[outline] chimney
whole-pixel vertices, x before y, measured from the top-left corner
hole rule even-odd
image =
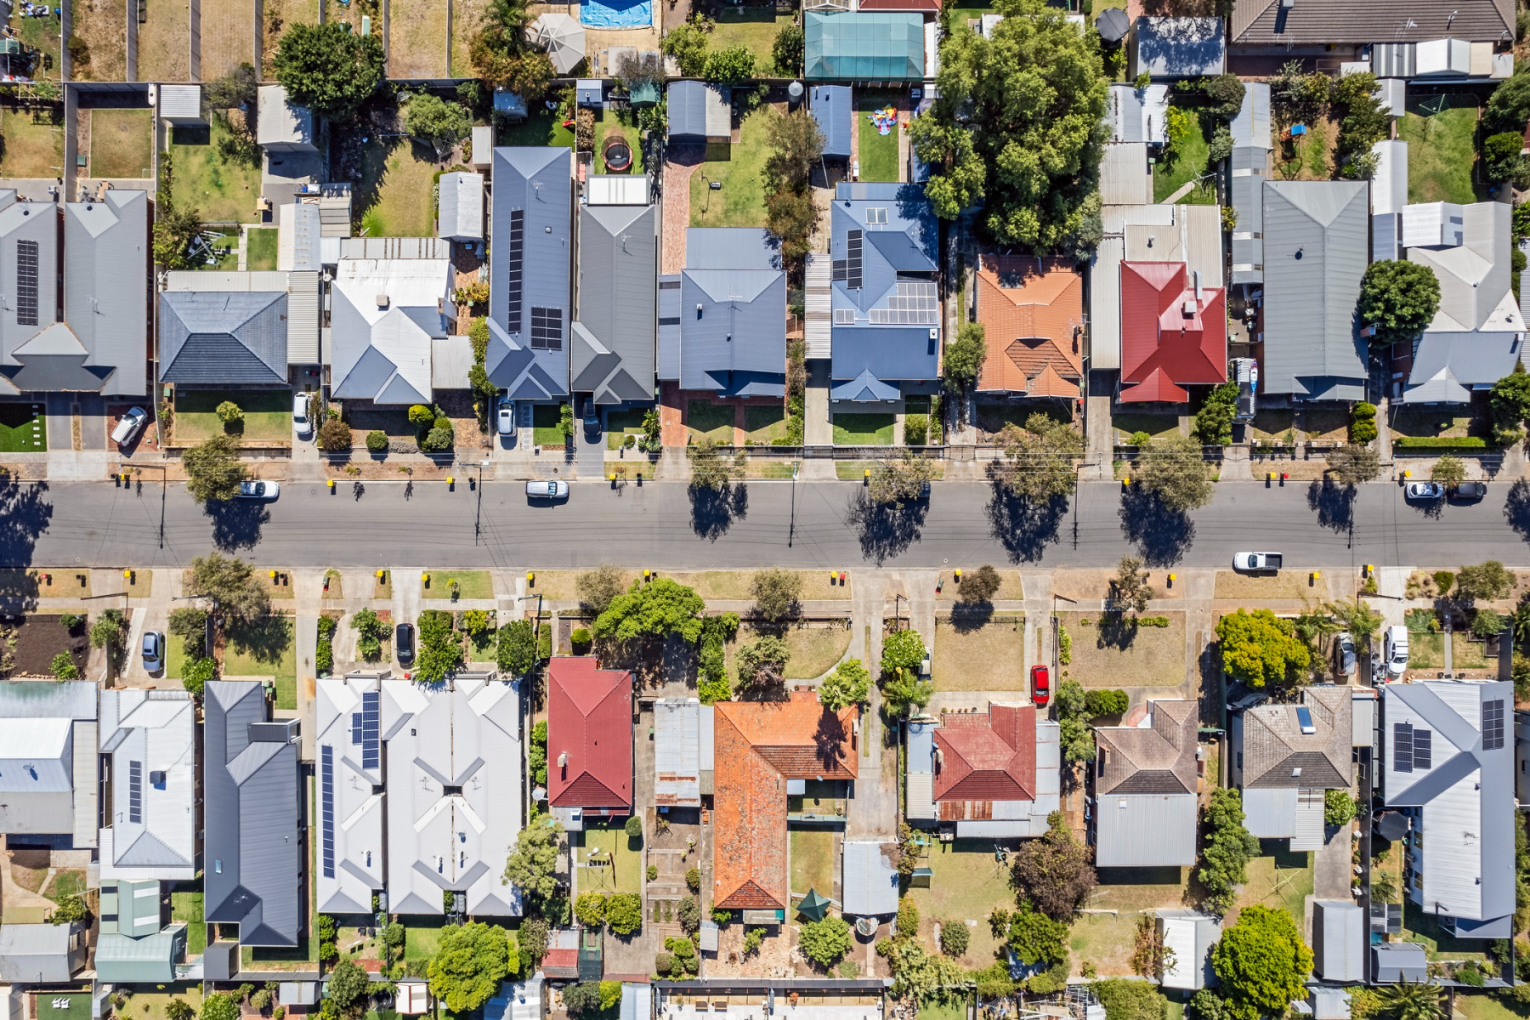
[[[560,753],[558,759],[558,765],[560,769],[566,769],[568,765],[568,756],[566,751]]]
[[[385,309],[389,307],[390,301],[389,296],[384,293],[379,293],[376,297],[376,304],[378,308]]]

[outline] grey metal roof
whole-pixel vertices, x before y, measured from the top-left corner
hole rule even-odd
[[[1239,111],[1231,121],[1230,131],[1234,146],[1255,146],[1267,149],[1272,146],[1270,103],[1271,99],[1270,85],[1266,82],[1245,82],[1244,98]]]
[[[1166,17],[1143,17],[1137,19],[1132,43],[1136,57],[1136,73],[1148,73],[1155,78],[1181,78],[1220,75],[1226,68],[1222,18]]]
[[[201,110],[201,86],[197,84],[176,85],[162,83],[157,86],[158,107],[157,113],[160,118],[179,123],[196,123],[204,120]]]
[[[1473,390],[1489,389],[1495,381],[1511,373],[1520,360],[1522,334],[1513,332],[1436,332],[1431,330],[1424,333],[1415,344],[1413,365],[1403,395],[1404,403],[1469,403]]]
[[[842,912],[852,916],[884,916],[894,914],[898,911],[899,875],[889,858],[897,853],[896,844],[879,842],[872,840],[846,840],[843,845],[842,866]],[[948,923],[962,924],[962,920],[957,919]]]
[[[1443,4],[1428,0],[1333,0],[1282,7],[1280,0],[1236,0],[1230,22],[1229,38],[1236,45],[1292,45],[1311,47],[1332,44],[1357,44],[1424,41],[1447,37],[1488,42],[1511,41],[1516,33],[1513,0],[1467,0]]]
[[[455,172],[442,175],[439,181],[438,232],[439,237],[463,241],[478,241],[484,238],[484,176],[476,173]]]
[[[1360,982],[1364,980],[1364,965],[1363,954],[1367,942],[1365,916],[1359,905],[1349,901],[1333,901],[1315,900],[1313,904],[1312,947],[1315,960],[1315,971],[1328,983]]]
[[[700,806],[700,741],[701,705],[696,698],[665,698],[653,702],[655,772],[654,791],[655,803],[660,806]]]
[[[310,151],[314,149],[313,115],[308,108],[289,102],[285,88],[279,85],[269,85],[258,88],[257,142],[260,146],[277,151]]]
[[[285,385],[287,381],[287,296],[285,292],[181,292],[162,292],[159,314],[161,381],[182,384],[235,385]]]
[[[1409,892],[1427,913],[1440,915],[1443,924],[1465,937],[1503,937],[1515,908],[1513,766],[1513,685],[1508,682],[1437,680],[1386,685],[1382,690],[1384,759],[1380,771],[1385,802],[1391,808],[1416,808],[1415,826],[1421,830],[1429,851],[1422,855],[1422,887]],[[1495,742],[1483,721],[1496,710],[1500,721]],[[1427,746],[1418,734],[1430,733]],[[1430,749],[1420,756],[1421,745]]]
[[[569,326],[571,319],[572,198],[571,151],[568,147],[502,147],[494,149],[491,257],[490,339],[485,363],[491,380],[516,399],[555,399],[569,394]],[[512,213],[523,213],[520,309],[514,321],[510,321],[510,270]],[[560,335],[557,348],[532,348],[531,325],[534,308],[552,310]]]
[[[66,203],[64,239],[64,319],[81,346],[83,355],[62,353],[18,358],[27,367],[16,378],[29,377],[21,388],[92,390],[108,395],[138,396],[147,393],[146,354],[148,283],[148,204],[146,191],[108,190],[103,201]]]
[[[676,81],[668,85],[666,108],[668,119],[668,137],[675,141],[728,140],[731,127],[731,89],[725,86],[694,81]]]
[[[716,391],[728,396],[783,396],[785,391],[786,280],[767,230],[751,228],[691,228],[687,230],[687,269],[681,274],[680,329],[680,383],[683,389]]]
[[[852,89],[848,86],[826,85],[810,86],[810,110],[825,139],[823,157],[835,159],[847,159],[851,156],[852,137],[854,129],[854,113],[852,103]]]
[[[302,845],[299,827],[299,766],[296,727],[278,726],[266,726],[267,710],[263,685],[255,681],[211,681],[205,687],[204,764],[205,839],[204,846],[204,920],[239,924],[242,945],[285,947],[296,946],[305,910],[299,901]]]
[[[572,390],[591,393],[598,405],[653,401],[655,386],[656,275],[658,260],[658,216],[654,206],[585,206],[580,210],[578,312],[571,343]]]
[[[59,218],[58,207],[51,203],[19,202],[13,189],[0,190],[0,366],[13,367],[21,363],[13,356],[16,349],[57,321],[59,275],[53,269],[58,263]],[[37,268],[37,295],[34,317],[30,302],[27,306],[27,323],[22,323],[23,307],[18,298],[17,287],[19,281],[18,246],[26,241],[30,262],[31,246],[35,245]]]
[[[90,797],[90,815],[94,815],[95,770],[83,776],[78,769],[96,762],[97,687],[92,680],[51,683],[20,681],[0,682],[0,833],[35,834],[67,834],[77,832],[76,817],[84,803],[80,798]],[[90,822],[94,838],[94,817]]]
[[[1161,974],[1162,987],[1191,991],[1218,983],[1210,958],[1211,951],[1222,933],[1217,919],[1194,911],[1181,909],[1163,909],[1156,912],[1159,931],[1166,951]]]
[[[335,398],[368,399],[381,404],[430,403],[432,393],[431,357],[433,339],[447,336],[447,322],[442,310],[449,300],[453,271],[449,260],[420,258],[341,258],[330,290],[331,302],[330,357]]]
[[[653,988],[647,983],[624,982],[622,986],[618,1020],[652,1020],[653,1012]]]
[[[67,924],[54,925],[47,923],[8,923],[0,926],[0,980],[21,983],[67,983],[84,962],[83,936],[76,926]]]
[[[167,983],[175,981],[175,963],[184,951],[187,939],[187,925],[178,923],[141,938],[132,938],[122,934],[101,934],[96,945],[94,959],[97,981],[117,983]]]
[[[656,365],[656,378],[663,381],[678,381],[680,377],[682,284],[680,274],[666,274],[658,277],[658,323]]]
[[[1112,143],[1150,143],[1163,144],[1167,141],[1166,128],[1166,117],[1169,104],[1168,86],[1163,84],[1150,85],[1141,91],[1131,84],[1113,84],[1109,89],[1106,118],[1112,129]]]
[[[1196,860],[1196,796],[1192,793],[1166,794],[1125,794],[1111,793],[1098,797],[1096,839],[1096,865],[1103,867],[1149,867],[1190,865]]]
[[[100,692],[100,752],[112,756],[112,802],[106,810],[111,826],[102,830],[100,869],[102,879],[192,880],[196,871],[196,776],[195,705],[186,691],[126,689]]]
[[[1372,980],[1377,983],[1423,982],[1429,980],[1427,950],[1423,944],[1408,942],[1394,942],[1370,946],[1372,961]]]
[[[1359,400],[1365,395],[1365,362],[1355,323],[1355,309],[1361,280],[1368,262],[1369,212],[1367,182],[1305,182],[1265,181],[1263,194],[1265,299],[1264,303],[1265,353],[1262,380],[1266,393],[1291,395],[1296,399]]]

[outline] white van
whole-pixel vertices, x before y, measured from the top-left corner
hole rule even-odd
[[[1409,640],[1407,628],[1401,624],[1387,628],[1384,635],[1383,656],[1384,681],[1391,682],[1401,678],[1407,666],[1409,654]]]

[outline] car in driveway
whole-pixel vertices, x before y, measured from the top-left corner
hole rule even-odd
[[[310,394],[303,392],[293,394],[293,423],[296,434],[299,439],[309,439],[313,433],[313,426],[309,416],[309,410]]]
[[[1352,676],[1356,673],[1357,665],[1355,646],[1352,636],[1349,632],[1342,632],[1335,636],[1334,646],[1335,669],[1339,675],[1347,677]]]
[[[247,500],[266,501],[275,501],[279,495],[279,483],[272,481],[248,480],[240,483],[238,494],[238,498]]]
[[[595,434],[599,433],[601,426],[600,412],[593,398],[586,398],[584,403],[583,422],[584,427],[588,433]]]
[[[1033,703],[1038,707],[1044,708],[1048,705],[1050,697],[1050,685],[1049,668],[1042,664],[1036,664],[1031,667],[1031,678]]]
[[[111,434],[111,440],[120,447],[127,445],[134,439],[146,423],[148,419],[148,414],[146,410],[140,407],[133,407],[122,415]]]
[[[1441,499],[1444,495],[1444,488],[1439,482],[1409,482],[1405,487],[1405,498],[1410,501],[1432,501]]]
[[[398,662],[402,665],[411,664],[414,658],[414,629],[412,624],[406,623],[399,623],[395,629],[395,652]]]
[[[525,491],[528,500],[551,500],[567,498],[569,494],[568,482],[561,480],[535,480],[526,482]]]
[[[498,401],[496,415],[496,425],[498,436],[512,436],[516,433],[515,422],[515,403],[508,399],[502,399]]]
[[[1448,495],[1453,499],[1465,501],[1475,501],[1483,499],[1487,492],[1487,483],[1479,481],[1466,481],[1451,487],[1448,491]]]
[[[165,645],[165,636],[163,632],[155,631],[146,631],[143,636],[142,645],[142,660],[145,671],[151,674],[159,673],[164,667]]]

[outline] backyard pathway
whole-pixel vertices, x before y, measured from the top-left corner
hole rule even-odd
[[[690,180],[704,158],[704,149],[693,145],[676,145],[668,149],[663,169],[662,196],[662,242],[660,271],[662,275],[678,274],[685,266],[686,231],[690,224]]]

